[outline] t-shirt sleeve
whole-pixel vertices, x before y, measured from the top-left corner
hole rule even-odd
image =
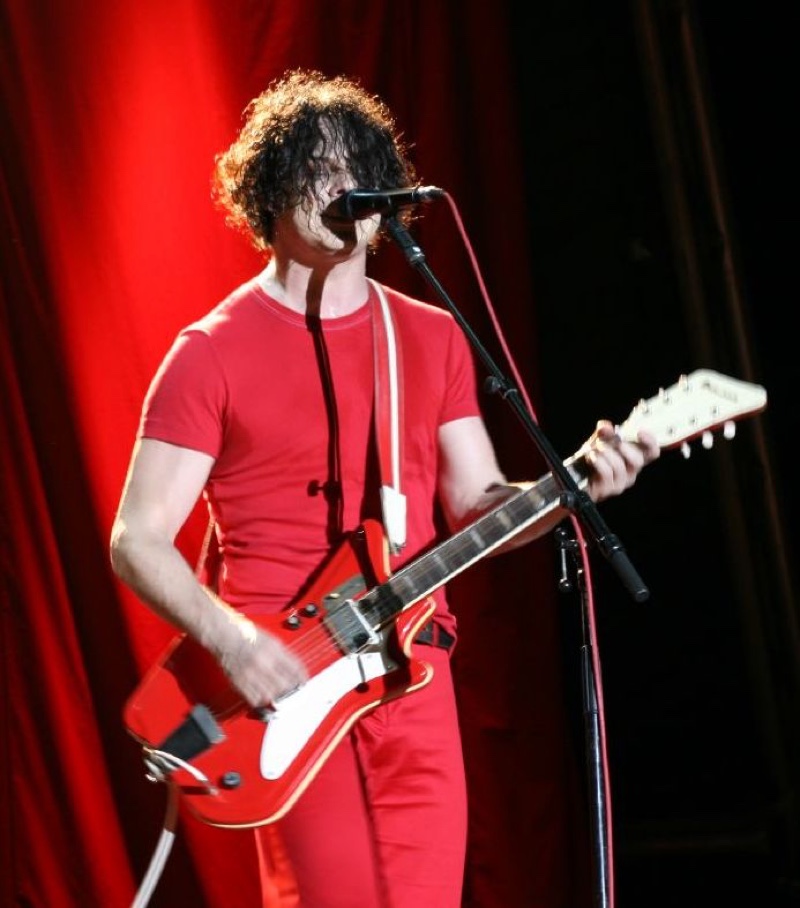
[[[179,335],[157,370],[145,397],[138,433],[140,437],[155,439],[206,453],[217,458],[221,448],[227,401],[227,388],[224,376],[207,334],[196,330],[186,330]]]
[[[475,365],[470,346],[464,334],[455,321],[451,319],[446,361],[447,393],[444,395],[440,417],[440,424],[470,416],[481,415],[477,392]]]

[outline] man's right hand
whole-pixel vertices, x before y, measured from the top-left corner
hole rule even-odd
[[[239,692],[250,706],[257,708],[270,705],[308,680],[308,673],[302,661],[274,635],[258,628],[248,619],[238,622],[240,633],[237,639],[230,642],[218,657],[220,664],[231,683]]]

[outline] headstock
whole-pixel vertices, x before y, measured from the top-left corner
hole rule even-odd
[[[732,438],[735,433],[735,421],[761,412],[766,407],[767,393],[762,386],[732,378],[718,372],[706,369],[700,369],[681,377],[676,383],[649,399],[640,401],[619,429],[621,436],[627,440],[635,440],[639,429],[646,429],[654,434],[662,448],[673,448],[680,445],[685,457],[690,456],[689,442],[700,437],[705,448],[713,446],[713,432],[721,427],[725,438]]]

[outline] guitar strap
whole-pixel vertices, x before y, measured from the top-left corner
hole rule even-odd
[[[401,402],[399,372],[398,340],[389,304],[382,286],[368,278],[375,293],[370,295],[371,315],[373,331],[375,389],[374,393],[376,437],[381,479],[380,491],[385,531],[389,541],[390,552],[398,553],[406,543],[406,499],[401,490],[402,455],[401,422]],[[170,786],[165,818],[160,838],[144,877],[134,898],[131,908],[146,908],[161,876],[174,842],[178,817],[178,788]],[[281,860],[282,873],[274,874],[270,882],[277,887],[272,894],[280,898],[279,889],[293,895],[296,891],[293,872],[289,864],[277,829],[269,826],[267,831],[262,830],[262,841],[257,843],[263,860]],[[212,590],[216,590],[221,559],[215,529],[215,521],[211,517],[206,527],[195,569],[197,579]]]
[[[406,543],[406,497],[402,491],[401,481],[403,460],[401,376],[401,359],[399,353],[399,340],[386,294],[382,286],[376,281],[368,279],[375,292],[375,297],[371,297],[374,345],[375,409],[376,439],[380,470],[380,493],[384,527],[392,554],[398,554]]]
[[[370,298],[373,332],[374,362],[374,391],[376,440],[380,472],[380,494],[384,528],[386,532],[391,553],[398,554],[406,543],[406,498],[401,489],[402,468],[403,460],[401,374],[401,361],[398,337],[386,293],[378,282],[367,278],[375,293]],[[209,519],[196,563],[196,574],[202,583],[212,589],[216,588],[219,559],[214,520]]]

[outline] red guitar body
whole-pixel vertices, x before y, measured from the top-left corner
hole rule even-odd
[[[277,637],[304,659],[310,678],[303,687],[280,700],[272,711],[248,709],[209,652],[184,635],[176,638],[147,673],[126,704],[123,718],[128,731],[144,745],[147,761],[158,764],[160,749],[171,736],[180,743],[162,749],[179,757],[183,764],[169,766],[168,782],[178,787],[191,810],[205,823],[223,827],[252,827],[273,822],[287,812],[315,776],[325,759],[360,716],[384,702],[407,693],[427,683],[432,676],[431,666],[410,656],[411,640],[434,611],[434,602],[428,597],[402,610],[357,653],[344,652],[327,618],[345,600],[355,601],[387,576],[374,567],[387,562],[382,526],[369,520],[340,547],[301,601],[275,615],[253,616],[254,622]],[[200,732],[191,715],[199,716]]]

